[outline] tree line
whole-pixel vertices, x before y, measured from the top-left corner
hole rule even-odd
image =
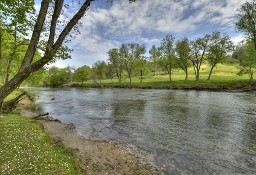
[[[157,71],[162,71],[169,75],[169,80],[172,81],[173,71],[175,69],[181,69],[184,73],[184,79],[188,81],[188,68],[193,67],[196,82],[200,80],[200,72],[202,63],[206,63],[211,67],[208,76],[208,80],[210,80],[213,71],[217,64],[226,62],[239,63],[240,67],[239,75],[249,74],[250,80],[253,80],[253,68],[255,68],[256,59],[253,54],[255,53],[252,47],[253,45],[248,42],[242,43],[236,46],[232,43],[231,39],[228,35],[218,32],[214,32],[211,34],[207,34],[201,38],[198,38],[193,41],[191,41],[186,37],[176,41],[174,35],[167,35],[163,38],[159,47],[153,45],[149,51],[149,57],[145,57],[146,49],[145,45],[134,43],[123,44],[118,48],[113,48],[108,51],[108,58],[107,62],[103,61],[98,61],[91,67],[85,65],[73,70],[74,72],[69,68],[59,69],[59,79],[57,73],[53,73],[59,68],[54,67],[49,69],[47,77],[45,81],[45,85],[58,85],[71,82],[79,82],[83,83],[88,80],[93,80],[100,83],[102,79],[111,79],[116,78],[121,83],[123,78],[128,78],[131,86],[133,77],[139,77],[142,81],[151,71],[155,77]],[[63,75],[65,71],[67,75]],[[63,77],[71,77],[69,78],[61,78]],[[66,81],[61,81],[62,79]]]

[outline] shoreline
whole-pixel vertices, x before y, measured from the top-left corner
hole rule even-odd
[[[155,159],[153,155],[146,153],[141,150],[137,149],[136,146],[131,145],[117,141],[99,141],[88,139],[80,135],[76,130],[74,124],[65,124],[60,121],[52,119],[48,115],[41,117],[35,117],[39,115],[38,112],[32,112],[30,108],[33,102],[27,95],[18,103],[17,112],[21,115],[28,117],[35,118],[37,122],[41,124],[44,128],[45,132],[48,133],[53,140],[54,143],[63,143],[65,147],[73,151],[78,160],[78,163],[84,175],[85,174],[143,174],[147,175],[154,174],[162,174],[160,170],[158,170],[155,164]]]
[[[42,87],[61,88],[65,87],[76,88],[115,88],[136,89],[147,89],[168,90],[183,90],[188,91],[192,90],[197,91],[221,92],[251,92],[256,91],[256,83],[255,81],[251,82],[246,80],[239,80],[235,81],[227,80],[222,81],[210,80],[204,80],[197,83],[195,81],[189,80],[184,80],[180,81],[175,81],[169,82],[165,81],[155,82],[132,83],[131,87],[130,84],[126,82],[120,83],[116,82],[110,83],[106,83],[104,82],[100,84],[91,82],[83,84],[73,82],[73,83],[61,85],[59,86],[40,86]]]

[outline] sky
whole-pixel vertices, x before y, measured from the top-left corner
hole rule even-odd
[[[99,60],[107,61],[108,57],[107,51],[112,48],[118,48],[123,43],[129,43],[134,42],[144,44],[147,48],[147,53],[153,44],[159,46],[165,35],[170,34],[174,36],[176,41],[186,36],[191,40],[202,37],[206,34],[210,34],[215,31],[228,34],[232,39],[235,44],[242,40],[242,34],[236,31],[235,26],[237,10],[246,0],[138,0],[134,3],[129,3],[128,0],[115,0],[111,3],[104,0],[94,0],[91,5],[85,16],[81,20],[80,33],[67,45],[74,50],[71,54],[72,59],[57,61],[54,65],[61,67],[72,66],[77,68],[84,65],[92,66],[92,64]],[[69,16],[72,12],[72,8],[69,8]]]

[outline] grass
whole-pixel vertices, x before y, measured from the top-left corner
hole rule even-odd
[[[5,101],[8,101],[16,97],[24,92],[23,90],[17,89],[14,91],[9,95],[5,98]]]
[[[53,174],[60,175],[67,174],[81,174],[78,167],[74,156],[72,152],[66,149],[61,143],[55,144],[48,135],[44,132],[43,127],[34,120],[26,117],[23,117],[17,114],[10,113],[8,114],[3,114],[0,118],[0,174],[4,175],[13,174],[46,174],[44,175]]]
[[[174,70],[172,74],[172,82],[169,81],[169,75],[165,74],[162,72],[157,72],[157,76],[153,76],[153,74],[148,75],[144,78],[142,84],[140,81],[140,77],[136,76],[132,78],[132,87],[145,88],[177,89],[197,89],[226,90],[249,90],[256,89],[255,83],[249,81],[249,76],[245,75],[241,76],[237,75],[239,71],[238,65],[222,64],[217,65],[214,69],[210,80],[207,80],[210,69],[210,66],[204,63],[201,68],[200,75],[200,81],[195,83],[195,78],[194,71],[192,67],[189,68],[188,73],[188,79],[189,80],[185,81],[185,73],[181,70]],[[96,87],[129,87],[129,80],[127,77],[122,79],[122,83],[119,83],[117,79],[113,79],[113,82],[109,79],[105,79],[100,83],[96,83],[93,81],[88,81],[82,85],[79,83],[74,83],[67,86],[73,86]]]

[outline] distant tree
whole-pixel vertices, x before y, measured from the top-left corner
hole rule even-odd
[[[108,51],[109,59],[108,58],[109,64],[109,69],[112,69],[108,71],[112,71],[110,72],[115,73],[120,83],[122,79],[123,65],[123,59],[122,59],[118,48],[113,48]]]
[[[130,85],[131,87],[133,73],[136,66],[136,64],[142,57],[142,56],[146,51],[146,49],[144,45],[142,45],[135,43],[131,43],[127,44],[122,44],[122,45],[119,50],[120,50],[121,57],[124,59],[124,69],[127,73],[130,80]]]
[[[205,59],[206,53],[207,55],[207,50],[209,45],[210,39],[210,35],[206,35],[202,38],[199,38],[192,42],[191,45],[191,50],[192,52],[190,60],[191,60],[195,73],[197,83],[198,82],[200,78],[200,71],[203,59]]]
[[[70,82],[70,76],[71,72],[67,69],[69,68],[60,68],[53,66],[55,67],[51,67],[47,72],[45,83],[45,85],[50,86],[59,86]]]
[[[113,83],[113,79],[115,75],[114,69],[112,64],[108,63],[107,66],[107,71],[106,76],[109,80],[110,78]]]
[[[241,57],[240,68],[240,72],[239,70],[238,75],[242,75],[247,74],[249,75],[250,81],[253,81],[254,70],[252,69],[256,68],[256,54],[254,46],[254,43],[252,41],[250,41],[246,43],[246,44],[239,46],[245,48],[239,54],[240,59]]]
[[[158,62],[159,58],[160,60],[161,54],[160,48],[157,48],[154,44],[149,51],[150,55],[150,60],[153,66],[154,77],[156,74]]]
[[[177,60],[179,66],[185,73],[185,80],[189,79],[188,78],[188,68],[190,65],[189,61],[191,57],[191,50],[190,43],[187,37],[184,38],[176,42],[176,47],[175,51],[176,49],[177,58],[178,62]]]
[[[239,14],[237,16],[236,28],[240,31],[245,33],[246,37],[251,41],[256,51],[256,1],[254,0],[250,1],[252,2],[248,2],[248,1],[241,5],[241,6],[238,10]]]
[[[175,37],[171,35],[166,35],[163,39],[161,43],[160,49],[162,53],[162,58],[161,56],[160,64],[164,70],[168,72],[170,81],[172,80],[172,70],[174,66],[175,62],[175,52],[174,43]]]
[[[74,74],[74,80],[82,83],[82,84],[89,79],[90,71],[90,67],[85,65],[81,67],[80,67],[75,70],[73,76]]]
[[[32,73],[22,84],[22,85],[29,86],[40,86],[44,85],[43,83],[46,77],[46,72],[45,68],[43,68],[39,70],[35,73]]]
[[[233,58],[239,63],[241,63],[243,58],[243,56],[244,55],[240,54],[245,52],[245,48],[244,43],[242,43],[240,44],[235,46],[234,50],[232,54],[232,58]]]
[[[148,57],[144,56],[141,56],[140,59],[135,62],[135,66],[134,71],[137,76],[138,74],[141,83],[143,82],[143,78],[144,80],[149,73],[150,73],[149,66]]]
[[[209,45],[207,58],[208,62],[211,67],[208,78],[209,81],[214,67],[219,63],[223,63],[226,58],[227,58],[229,53],[232,51],[233,51],[233,44],[230,37],[227,35],[225,35],[221,36],[220,32],[213,32],[211,36]]]
[[[101,81],[105,75],[107,71],[107,64],[103,61],[97,61],[97,62],[93,64],[93,68],[95,69],[95,73],[98,78],[101,84]]]

